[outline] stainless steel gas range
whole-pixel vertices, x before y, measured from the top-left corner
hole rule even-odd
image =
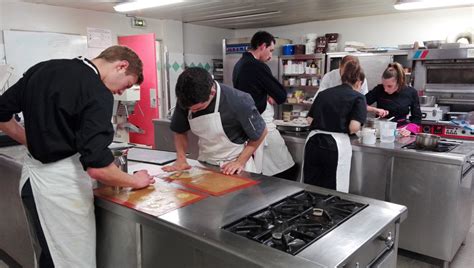
[[[332,195],[323,195],[313,192],[303,191],[283,199],[224,227],[224,229],[257,242],[290,254],[295,255],[343,223],[368,205],[342,199],[338,196]]]
[[[399,232],[399,225],[407,216],[406,207],[372,199],[337,192],[313,186],[252,174],[243,174],[259,181],[258,185],[218,197],[209,197],[191,205],[175,210],[157,218],[148,216],[100,198],[96,199],[96,213],[98,220],[98,258],[102,267],[113,267],[118,264],[134,266],[139,258],[142,267],[155,267],[159,265],[166,267],[314,267],[396,267],[396,262]],[[132,258],[129,253],[137,251],[137,256]],[[127,236],[116,235],[127,230]],[[129,235],[137,233],[136,239]],[[249,239],[245,232],[253,239]]]

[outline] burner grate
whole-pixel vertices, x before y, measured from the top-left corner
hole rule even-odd
[[[322,237],[367,206],[366,204],[362,204],[342,199],[337,196],[319,194],[306,191],[302,191],[277,202],[246,217],[223,227],[223,229],[263,244],[290,254],[295,255],[308,246]]]
[[[412,149],[424,151],[437,152],[448,152],[452,150],[458,146],[460,144],[458,143],[453,143],[444,141],[440,141],[436,147],[431,149],[427,148],[422,148],[417,146],[415,141],[409,144],[402,147],[403,148],[408,149]]]

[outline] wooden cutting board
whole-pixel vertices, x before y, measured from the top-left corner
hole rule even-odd
[[[218,196],[245,188],[256,184],[259,182],[246,178],[223,174],[215,171],[199,167],[193,167],[189,170],[176,172],[169,176],[164,178],[166,180],[171,180],[171,181],[185,186],[214,196]]]
[[[158,182],[144,189],[133,191],[135,190],[121,190],[120,192],[116,192],[113,187],[107,186],[103,186],[93,191],[95,195],[108,200],[153,216],[159,216],[171,211],[196,202],[207,197],[206,195],[164,185]]]

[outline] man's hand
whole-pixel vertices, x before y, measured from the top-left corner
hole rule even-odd
[[[276,103],[276,102],[272,97],[268,97],[268,103],[272,105],[275,105]]]
[[[134,186],[132,187],[135,189],[140,189],[148,187],[150,184],[154,184],[155,182],[154,178],[151,176],[149,174],[146,170],[142,170],[135,172],[133,175]]]
[[[389,111],[382,109],[376,108],[375,110],[375,114],[381,118],[386,117],[389,113]]]
[[[227,175],[240,174],[242,170],[243,170],[245,165],[241,163],[237,160],[229,162],[228,162],[222,165],[221,167],[221,171],[222,173]]]
[[[166,172],[170,172],[182,170],[186,170],[191,168],[191,167],[187,162],[186,160],[176,160],[174,164],[173,162],[173,165],[166,166],[161,169]]]

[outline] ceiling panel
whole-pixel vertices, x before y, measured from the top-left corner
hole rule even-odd
[[[207,1],[203,0],[187,0],[178,4],[131,12],[127,14],[145,18],[162,19],[172,19],[194,24],[223,28],[234,29],[268,27],[315,21],[328,20],[395,13],[401,12],[393,8],[394,0],[291,0],[287,1],[267,0],[254,1],[236,0]],[[122,1],[104,0],[85,0],[81,1],[61,0],[23,0],[27,2],[82,9],[115,13],[113,6]]]

